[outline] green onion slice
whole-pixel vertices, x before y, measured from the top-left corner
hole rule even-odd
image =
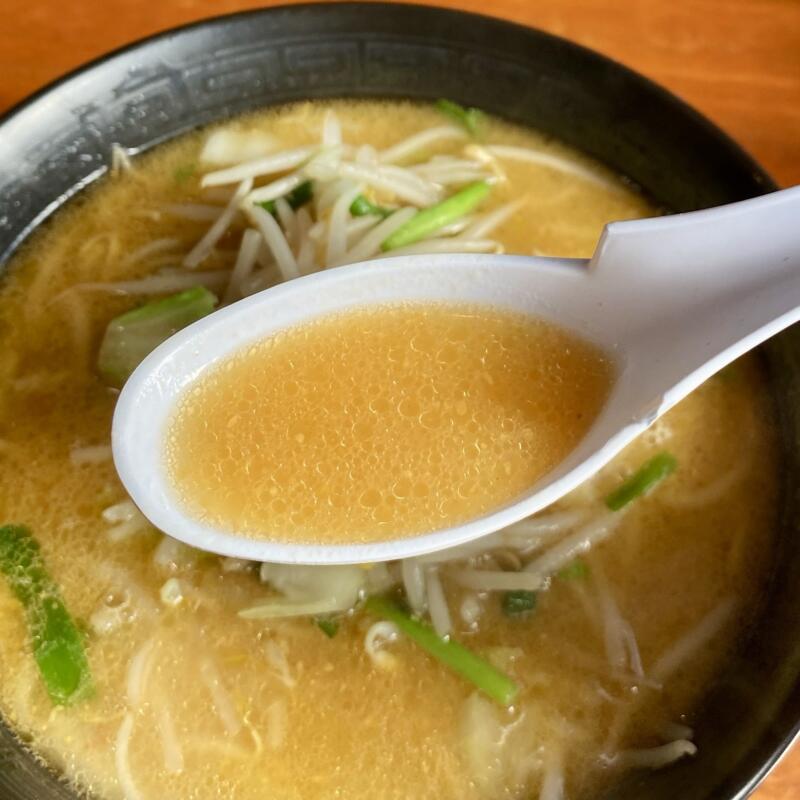
[[[619,511],[633,500],[651,490],[657,484],[675,470],[677,463],[675,457],[665,451],[658,454],[648,461],[631,477],[605,498],[606,507],[613,511]]]
[[[372,203],[364,194],[359,194],[352,202],[349,210],[351,215],[357,217],[369,215],[379,216],[385,218],[393,213],[393,209],[382,207]]]
[[[284,195],[284,198],[292,209],[295,210],[301,207],[310,201],[313,196],[313,183],[310,179],[299,184],[296,188]],[[257,204],[273,215],[277,214],[275,200],[270,200]]]
[[[536,605],[537,599],[535,592],[527,590],[506,591],[502,597],[501,604],[502,610],[507,616],[514,617],[525,614],[534,610]]]
[[[174,171],[173,176],[176,183],[181,184],[186,182],[197,174],[197,166],[192,163],[177,167]]]
[[[485,181],[477,181],[467,186],[439,203],[419,211],[407,222],[391,234],[381,245],[383,252],[415,243],[474,210],[486,197],[490,191],[490,185]]]
[[[383,597],[369,597],[365,603],[365,609],[368,613],[394,623],[398,629],[436,659],[470,682],[492,699],[505,706],[511,705],[518,692],[518,686],[510,677],[470,650],[452,639],[446,640],[439,637],[432,627],[416,619],[405,612],[393,601]]]
[[[314,622],[325,635],[329,638],[334,638],[338,631],[340,626],[339,621],[331,617],[315,617]]]
[[[48,693],[54,704],[67,705],[89,696],[93,690],[91,675],[84,647],[83,636],[64,605],[59,589],[48,573],[38,543],[26,527],[17,525],[0,526],[0,570],[5,576],[11,590],[24,607],[33,648],[33,653]]]
[[[454,120],[465,128],[470,135],[478,138],[481,134],[486,121],[486,115],[480,109],[472,107],[464,107],[459,104],[443,98],[437,101],[435,106],[440,112]]]
[[[587,578],[589,574],[589,565],[582,558],[577,558],[573,561],[564,567],[556,573],[558,578],[565,580],[575,580]]]

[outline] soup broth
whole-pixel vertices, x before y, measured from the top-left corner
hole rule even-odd
[[[451,194],[458,187],[446,182],[491,173],[492,190],[483,206],[424,246],[589,257],[605,222],[655,213],[654,208],[611,174],[578,153],[531,131],[489,118],[480,143],[448,131],[409,143],[408,137],[447,125],[435,108],[399,103],[338,103],[289,106],[233,121],[215,131],[190,135],[140,158],[69,205],[16,256],[0,292],[0,522],[27,524],[84,637],[95,694],[70,705],[54,707],[36,667],[23,608],[0,575],[0,709],[6,722],[80,790],[108,800],[303,798],[482,800],[537,797],[544,782],[562,783],[569,800],[596,798],[625,769],[693,755],[692,712],[755,614],[770,560],[778,467],[765,378],[756,357],[749,357],[695,391],[594,478],[555,506],[470,550],[390,564],[335,568],[281,567],[213,557],[183,547],[150,527],[127,499],[110,460],[110,425],[117,392],[98,377],[97,352],[110,320],[152,298],[200,283],[232,299],[280,280],[282,269],[316,269],[342,242],[328,236],[333,204],[316,185],[313,201],[297,208],[281,197],[268,214],[285,233],[292,259],[277,260],[260,249],[255,267],[233,273],[247,219],[234,207],[229,226],[205,253],[195,249],[223,213],[237,184],[201,185],[201,173],[229,168],[231,146],[255,158],[325,142],[313,179],[326,187],[339,180],[338,152],[352,180],[398,180],[397,191]],[[515,682],[514,704],[507,708],[362,605],[359,597],[384,593],[397,600],[397,612],[439,631]],[[616,512],[604,500],[651,459],[666,451],[678,462],[673,473]],[[355,248],[384,218],[347,217],[345,248]],[[366,183],[360,189],[374,205],[399,207],[410,202]],[[257,179],[250,189],[265,187],[294,168]],[[537,573],[547,579],[535,593],[526,588]]]
[[[368,542],[429,532],[488,512],[519,495],[570,452],[594,420],[609,391],[611,364],[596,348],[556,326],[512,312],[470,305],[404,304],[328,316],[272,336],[223,361],[185,391],[166,435],[166,464],[180,498],[191,513],[203,522],[254,537],[310,543]]]

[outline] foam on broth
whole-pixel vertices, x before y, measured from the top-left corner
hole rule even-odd
[[[274,334],[224,359],[184,390],[166,434],[165,461],[176,492],[191,515],[205,523],[255,538],[308,543],[364,543],[430,532],[486,513],[517,497],[569,454],[590,426],[605,401],[612,380],[611,364],[598,349],[570,332],[538,319],[496,308],[462,304],[406,303],[334,314]]]
[[[378,668],[364,652],[364,636],[372,620],[355,615],[330,641],[308,620],[247,621],[236,615],[267,592],[251,572],[225,572],[220,561],[178,551],[154,564],[160,537],[153,531],[112,544],[101,511],[125,497],[110,460],[74,465],[69,454],[76,447],[108,444],[115,395],[96,378],[92,361],[107,321],[139,301],[98,291],[63,293],[75,283],[141,277],[176,258],[167,250],[133,262],[124,258],[155,238],[175,239],[175,252],[185,252],[205,227],[161,212],[165,203],[201,198],[196,179],[184,176],[197,157],[201,137],[191,136],[141,159],[133,176],[106,182],[58,216],[15,260],[0,296],[0,520],[26,523],[34,532],[69,607],[80,620],[123,603],[128,619],[107,635],[91,634],[87,648],[97,687],[96,697],[73,708],[53,710],[36,672],[20,607],[0,580],[0,708],[6,720],[73,781],[104,798],[122,798],[114,754],[122,721],[132,715],[128,754],[137,789],[143,798],[431,798],[460,800],[531,796],[551,758],[562,757],[570,797],[594,798],[615,772],[600,760],[612,731],[618,748],[659,745],[666,725],[690,713],[755,609],[772,547],[777,460],[764,377],[755,357],[741,360],[730,378],[715,377],[667,415],[591,482],[560,503],[562,509],[591,507],[652,454],[665,447],[677,457],[680,467],[657,491],[632,505],[613,536],[592,550],[587,581],[556,579],[526,620],[507,619],[493,596],[484,597],[478,631],[457,616],[465,592],[443,576],[459,639],[501,664],[523,687],[513,712],[495,707],[405,639],[390,647],[391,667]],[[526,213],[505,223],[497,236],[510,252],[589,256],[605,221],[645,215],[653,209],[619,183],[613,191],[535,165],[515,164],[491,203],[526,194]],[[661,690],[632,690],[632,676],[609,672],[597,596],[603,576],[636,636],[645,672],[685,633],[731,597],[737,609]],[[441,119],[428,107],[337,103],[349,140],[386,146]],[[264,126],[287,144],[318,139],[323,107],[302,105],[236,122],[245,128]],[[557,143],[493,120],[489,130],[493,141],[530,146],[588,163]],[[182,746],[183,770],[173,773],[165,767],[159,724],[167,708]],[[132,708],[126,678],[131,660],[138,655],[146,661],[148,679],[139,704]],[[226,729],[212,701],[221,684],[242,727]],[[184,585],[185,601],[173,609],[159,602],[160,588],[172,576]],[[229,263],[234,243],[225,241],[204,269]]]

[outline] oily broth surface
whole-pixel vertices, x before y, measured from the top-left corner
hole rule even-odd
[[[308,543],[369,542],[425,533],[492,511],[525,491],[573,450],[602,408],[613,380],[613,368],[604,353],[565,329],[521,314],[474,304],[402,303],[330,315],[280,332],[239,351],[212,368],[186,390],[168,427],[164,457],[175,492],[191,515],[205,523],[258,538]]]
[[[619,739],[623,747],[659,744],[659,727],[689,711],[725,658],[748,611],[753,611],[768,564],[774,518],[776,455],[763,376],[755,358],[742,359],[731,379],[713,378],[561,506],[582,506],[594,501],[662,447],[677,455],[680,468],[655,493],[630,507],[617,533],[590,554],[592,574],[606,574],[622,614],[635,629],[645,667],[726,597],[736,595],[740,612],[686,670],[675,675],[663,694],[644,691],[636,699],[624,683],[608,679],[602,637],[592,612],[593,582],[555,581],[529,620],[507,620],[489,597],[479,634],[457,622],[456,635],[471,647],[489,653],[524,685],[515,713],[504,712],[472,695],[470,687],[404,641],[393,646],[394,669],[376,669],[363,651],[367,619],[346,620],[336,638],[328,641],[309,621],[261,623],[239,619],[235,612],[263,598],[265,591],[250,574],[222,573],[217,558],[159,568],[151,561],[158,535],[148,534],[112,545],[100,511],[125,497],[110,462],[72,466],[70,448],[107,443],[115,396],[98,381],[91,367],[106,322],[137,301],[94,292],[62,294],[73,283],[139,277],[178,259],[162,254],[128,265],[123,257],[154,238],[175,237],[184,253],[205,226],[149,214],[163,204],[197,197],[197,180],[175,180],[174,172],[194,161],[202,139],[193,135],[140,160],[135,177],[106,182],[60,214],[17,258],[0,296],[0,520],[30,525],[74,615],[84,620],[127,586],[138,610],[128,625],[88,644],[98,694],[76,708],[52,710],[34,667],[20,608],[0,580],[0,709],[12,725],[80,785],[112,800],[122,797],[114,762],[114,742],[126,712],[134,715],[130,757],[142,797],[221,798],[475,798],[514,797],[525,783],[535,787],[546,759],[562,748],[571,795],[593,796],[609,775],[596,761],[623,707],[634,698],[637,709]],[[628,191],[611,192],[539,167],[509,167],[510,185],[493,193],[492,204],[525,191],[529,198],[525,211],[505,224],[497,235],[509,252],[588,256],[605,221],[648,214],[648,205]],[[347,137],[383,147],[441,119],[430,108],[337,103]],[[304,105],[236,123],[266,126],[287,143],[317,139],[324,107]],[[227,734],[211,706],[206,659],[215,666],[245,724],[240,732]],[[183,745],[184,771],[176,776],[166,772],[156,728],[159,708],[168,707]],[[152,640],[149,688],[137,709],[127,706],[125,677],[131,658]],[[536,135],[492,121],[492,140],[570,152]],[[171,574],[184,580],[188,599],[175,610],[159,607],[158,590]],[[464,733],[477,717],[482,731],[510,724],[504,747],[495,751]],[[236,241],[227,241],[205,269],[228,263]],[[454,611],[462,599],[457,587],[445,585]]]

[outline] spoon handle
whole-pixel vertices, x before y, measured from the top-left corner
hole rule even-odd
[[[590,264],[607,305],[619,310],[615,324],[620,341],[634,342],[633,354],[642,409],[656,404],[660,412],[674,404],[715,371],[800,319],[800,186],[713,209],[649,219],[608,224]]]

